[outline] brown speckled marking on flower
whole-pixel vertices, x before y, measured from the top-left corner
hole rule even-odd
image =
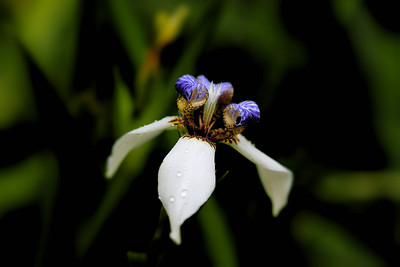
[[[175,117],[175,118],[169,121],[169,123],[171,123],[175,126],[179,128],[180,127],[184,127],[184,121],[182,117]]]
[[[212,147],[215,149],[216,148],[216,144],[209,139],[209,138],[201,136],[193,135],[184,135],[186,136],[182,136],[182,138],[195,139],[206,142]]]
[[[229,139],[225,139],[222,141],[221,142],[221,143],[230,144],[238,144],[239,140],[237,136],[233,136],[233,137]]]

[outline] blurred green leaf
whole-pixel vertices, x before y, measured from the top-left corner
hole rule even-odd
[[[107,1],[111,12],[113,22],[121,40],[125,48],[128,53],[129,57],[135,68],[137,71],[139,69],[142,63],[148,46],[148,42],[145,37],[145,25],[141,25],[138,20],[138,10],[134,9],[132,1],[124,0],[116,0],[112,1]]]
[[[39,153],[16,165],[0,169],[0,218],[10,211],[35,203],[40,203],[39,200],[43,198],[47,190],[54,191],[54,179],[56,179],[57,167],[55,159],[49,154],[43,153]]]
[[[164,11],[160,11],[155,14],[155,27],[156,31],[155,44],[156,46],[163,47],[168,44],[174,41],[180,33],[183,26],[186,18],[189,12],[189,8],[185,5],[181,5],[176,8],[172,14],[169,14]]]
[[[360,67],[368,81],[370,85],[371,100],[373,101],[374,121],[380,140],[389,156],[391,167],[400,168],[400,79],[400,35],[389,32],[380,26],[367,9],[364,2],[354,0],[350,1],[344,0],[339,1],[332,1],[333,6],[340,21],[345,27],[358,57]]]
[[[127,257],[130,263],[135,266],[146,266],[147,258],[147,254],[143,252],[139,252],[129,251],[127,253]]]
[[[161,68],[161,55],[162,51],[166,46],[174,41],[180,34],[188,13],[189,13],[189,9],[184,5],[180,5],[171,14],[167,14],[165,11],[159,11],[152,15],[154,18],[154,25],[156,29],[154,39],[151,45],[147,48],[146,55],[139,69],[135,83],[135,89],[136,103],[140,109],[147,105],[149,92],[151,94],[151,89],[155,79],[160,78]]]
[[[198,215],[198,218],[201,224],[202,229],[205,242],[205,246],[212,262],[213,266],[231,266],[229,267],[240,266],[236,255],[234,238],[230,230],[230,226],[224,212],[218,204],[215,198],[212,196],[201,209]]]
[[[132,119],[134,110],[134,105],[133,100],[129,92],[129,89],[123,81],[118,71],[116,70],[114,71],[115,83],[115,93],[113,107],[113,114],[114,130],[115,136],[120,136],[130,130],[131,130]]]
[[[341,266],[362,267],[385,266],[384,262],[365,245],[348,231],[342,228],[337,224],[316,214],[308,212],[300,212],[293,221],[292,226],[293,234],[297,241],[300,245],[306,256],[310,267],[316,266],[333,267]]]
[[[78,27],[78,23],[80,19],[79,8],[80,1],[74,0],[63,1],[61,0],[37,0],[33,1],[26,1],[24,5],[14,5],[15,29],[18,37],[25,48],[32,56],[37,64],[63,97],[72,84],[72,73],[74,65]]]
[[[381,199],[386,199],[400,204],[400,171],[388,171],[364,172],[344,172],[331,174],[321,178],[314,188],[314,194],[322,200],[326,202],[334,203],[357,202],[366,202]]]
[[[14,40],[7,35],[0,31],[0,110],[0,129],[4,129],[12,126],[26,119],[30,119],[36,115],[32,92],[29,83],[27,76],[27,71],[20,51]]]

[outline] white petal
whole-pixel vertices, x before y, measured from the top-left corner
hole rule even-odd
[[[236,144],[231,144],[231,146],[255,164],[256,164],[257,169],[264,188],[271,199],[273,211],[273,215],[277,216],[283,207],[286,205],[289,193],[292,185],[293,177],[292,172],[259,150],[249,141],[243,136],[239,134],[237,136],[240,141]]]
[[[165,130],[176,129],[170,121],[175,118],[171,116],[172,117],[166,117],[160,120],[144,126],[129,132],[124,135],[115,142],[113,146],[111,154],[107,159],[106,174],[108,178],[112,177],[121,163],[125,157],[131,150],[140,146],[157,136]]]
[[[184,221],[196,213],[199,209],[208,199],[211,195],[215,187],[215,163],[214,159],[215,153],[215,148],[205,141],[194,137],[185,136],[180,138],[173,148],[165,158],[160,167],[158,177],[158,187],[159,197],[169,217],[171,230],[170,237],[176,244],[181,244],[181,239],[180,228]]]

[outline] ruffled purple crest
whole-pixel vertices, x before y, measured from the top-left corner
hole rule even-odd
[[[236,126],[241,126],[246,124],[249,122],[257,122],[260,118],[260,111],[257,104],[253,101],[244,101],[238,104],[231,104],[227,106],[228,111],[231,118],[234,122],[235,127]]]
[[[257,122],[260,118],[260,111],[258,105],[253,101],[243,101],[238,104],[244,112],[244,115],[242,115],[246,121],[250,121]]]
[[[234,91],[232,84],[228,82],[223,82],[219,84],[217,84],[221,86],[221,90],[218,102],[224,104],[228,104],[230,103],[233,96],[233,89]],[[200,75],[196,78],[198,83],[205,85],[207,89],[209,89],[211,83],[210,82],[204,75]]]
[[[187,74],[188,75],[184,75],[178,79],[175,85],[176,91],[181,95],[188,101],[198,101],[206,97],[206,91],[208,91],[210,87],[211,83],[204,75],[200,75],[196,78],[192,76]],[[221,85],[221,90],[220,95],[218,99],[218,102],[226,105],[230,103],[233,96],[233,92],[234,90],[232,84],[228,82],[223,82],[217,85]]]
[[[189,75],[184,75],[178,79],[175,85],[175,88],[177,92],[181,95],[187,100],[197,101],[202,99],[207,96],[205,90],[206,92],[205,86],[197,81],[193,76]]]
[[[207,87],[205,88],[209,88],[210,84],[210,81],[203,75],[199,75],[197,78],[197,82],[204,85],[205,86]]]
[[[219,99],[219,102],[223,104],[228,104],[231,102],[233,95],[234,90],[232,84],[228,82],[225,82],[221,83],[221,91]]]

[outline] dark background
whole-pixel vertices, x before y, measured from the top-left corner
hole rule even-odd
[[[399,266],[400,218],[399,126],[400,76],[400,23],[393,1],[205,1],[201,2],[164,1],[74,1],[55,4],[45,0],[27,1],[0,3],[0,256],[1,266],[12,262],[12,266],[94,266],[98,265],[125,266],[233,266],[310,266]],[[106,180],[103,175],[105,161],[115,140],[126,131],[176,113],[174,83],[182,74],[203,75],[215,82],[230,81],[235,89],[234,101],[255,100],[262,111],[259,124],[249,125],[243,134],[261,150],[293,171],[296,179],[287,206],[276,219],[271,214],[271,204],[262,187],[253,164],[227,146],[218,144],[216,155],[217,178],[227,174],[218,184],[211,202],[182,226],[182,246],[175,246],[168,238],[168,223],[159,220],[161,205],[157,197],[157,174],[159,165],[178,137],[176,133],[164,134],[128,158],[113,180]],[[167,22],[179,17],[179,8],[187,14],[176,24]],[[152,238],[156,230],[159,238]]]

